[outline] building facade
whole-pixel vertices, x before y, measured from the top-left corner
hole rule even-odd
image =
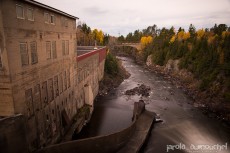
[[[46,144],[52,143],[57,141],[65,131],[69,123],[77,111],[77,105],[74,101],[74,65],[77,65],[76,56],[76,21],[78,18],[51,7],[45,5],[31,0],[1,0],[0,3],[0,116],[11,116],[15,114],[23,114],[26,118],[27,137],[31,151]]]

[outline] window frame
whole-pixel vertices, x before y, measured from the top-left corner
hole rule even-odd
[[[62,55],[65,56],[65,51],[66,49],[65,44],[65,40],[62,40]]]
[[[25,90],[25,102],[27,110],[27,117],[29,118],[34,115],[34,111],[33,100],[33,95],[32,88],[28,88],[30,89]]]
[[[17,4],[16,5],[16,15],[18,19],[25,19],[25,13],[23,5]],[[22,18],[20,15],[19,17],[18,10],[19,7],[23,8],[22,9]]]
[[[50,23],[54,25],[55,25],[55,15],[51,14],[50,17]]]
[[[51,41],[46,41],[46,59],[49,60],[52,58],[52,55],[51,55],[51,48],[52,46],[51,46]],[[49,46],[47,46],[49,44]],[[48,48],[49,47],[49,48]],[[48,50],[49,49],[49,50]]]
[[[57,59],[57,50],[56,41],[52,41],[52,46],[51,44],[52,48],[52,55],[53,59]]]
[[[32,65],[38,63],[38,56],[37,49],[37,45],[36,41],[32,41],[34,42],[30,42],[30,46],[31,56],[31,63]],[[32,48],[32,44],[36,45],[35,46],[34,51]],[[37,55],[35,57],[35,59],[33,55]]]
[[[27,9],[27,19],[30,21],[34,21],[34,9],[29,7]],[[32,19],[29,18],[29,10],[33,10],[31,11],[32,13]]]
[[[64,19],[65,27],[68,27],[68,19],[66,18]]]
[[[50,22],[49,13],[45,12],[44,11],[44,15],[45,23],[49,24]]]
[[[69,40],[65,40],[65,55],[69,55]]]
[[[26,42],[20,42],[19,44],[19,48],[21,59],[21,63],[22,67],[30,65],[29,64],[29,57],[28,50],[28,46]],[[21,45],[25,45],[26,51],[27,52],[23,53],[22,54]],[[24,61],[24,57],[26,61],[27,59],[27,63],[22,62]],[[27,56],[25,57],[21,56],[23,55]]]

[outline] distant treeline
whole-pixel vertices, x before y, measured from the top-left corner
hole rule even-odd
[[[179,59],[180,61],[179,65],[181,69],[186,69],[194,74],[194,75],[199,81],[201,79],[200,90],[205,90],[210,87],[215,82],[223,85],[225,91],[223,96],[226,100],[230,101],[230,39],[230,27],[224,24],[215,24],[212,28],[200,29],[197,30],[191,23],[187,32],[183,29],[179,28],[176,32],[173,26],[169,29],[165,28],[159,29],[158,30],[156,25],[150,26],[148,28],[141,31],[137,30],[133,33],[129,33],[126,37],[121,36],[117,39],[121,42],[125,41],[132,42],[141,42],[142,46],[142,53],[145,59],[146,60],[149,55],[152,55],[152,60],[154,64],[161,65],[165,65],[168,61],[170,59],[174,60]]]
[[[96,29],[92,30],[91,29],[86,23],[85,23],[78,25],[77,30],[77,45],[80,46],[91,46],[95,45],[95,43],[98,45],[107,45],[109,41],[109,36],[110,38],[109,34],[106,34],[101,30]]]

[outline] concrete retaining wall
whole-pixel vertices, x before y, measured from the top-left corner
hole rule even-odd
[[[25,120],[23,116],[21,115],[16,115],[18,116],[9,117],[1,119],[0,120],[0,152],[3,153],[24,153],[28,152],[27,147],[26,139],[25,134]]]
[[[118,151],[129,139],[132,135],[135,129],[135,123],[137,122],[133,122],[133,124],[129,127],[119,132],[114,133],[109,135],[94,137],[86,139],[72,141],[47,147],[38,151],[38,153],[85,153],[112,153]]]

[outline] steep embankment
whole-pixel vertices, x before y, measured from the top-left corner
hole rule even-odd
[[[194,101],[193,106],[202,109],[202,111],[210,117],[213,118],[217,118],[226,122],[230,123],[230,103],[226,101],[227,100],[223,98],[223,96],[227,91],[226,87],[224,83],[222,83],[226,80],[219,74],[216,80],[213,81],[208,88],[202,89],[200,87],[202,83],[202,81],[196,78],[193,73],[189,71],[186,69],[181,69],[179,68],[180,60],[168,60],[167,64],[163,66],[155,65],[157,64],[152,63],[152,55],[151,55],[147,57],[146,65],[148,69],[150,69],[156,73],[160,73],[161,74],[167,79],[171,80],[177,87],[182,89],[185,93],[191,97]]]
[[[120,85],[123,81],[125,79],[129,77],[130,75],[125,69],[122,65],[121,61],[118,59],[113,55],[109,53],[108,53],[106,58],[105,65],[105,71],[103,79],[100,83],[99,86],[99,95],[103,95],[108,93],[111,89],[115,88]]]

